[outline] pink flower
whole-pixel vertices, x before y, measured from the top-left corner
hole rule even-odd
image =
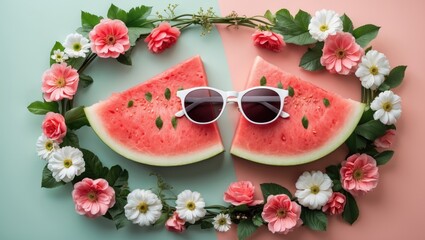
[[[340,214],[344,211],[344,208],[346,203],[346,199],[345,195],[339,192],[333,192],[333,193],[326,204],[322,207],[322,211],[331,215]]]
[[[264,48],[273,51],[277,52],[281,51],[282,47],[286,45],[281,34],[275,33],[271,31],[264,31],[256,30],[252,36],[253,41],[255,46]]]
[[[364,50],[355,42],[355,38],[349,33],[343,32],[338,32],[334,35],[331,35],[326,38],[323,49],[323,54],[319,62],[324,66],[325,66],[328,71],[332,73],[336,73],[344,75],[348,75],[349,73],[354,72],[364,53]]]
[[[51,112],[48,112],[45,117],[42,123],[42,130],[45,136],[50,139],[57,141],[59,143],[61,143],[67,132],[67,126],[66,126],[64,117],[60,114]]]
[[[262,218],[268,223],[268,229],[273,233],[281,233],[286,234],[294,228],[299,226],[302,224],[302,220],[300,219],[301,211],[301,206],[291,200],[288,196],[284,194],[278,195],[271,195],[267,197],[267,202],[264,206],[262,214]]]
[[[391,129],[390,129],[386,131],[385,135],[382,136],[374,141],[374,145],[379,148],[385,149],[389,149],[392,145],[395,139],[396,131],[397,130]]]
[[[70,66],[65,63],[61,63],[59,64],[53,64],[50,69],[46,70],[43,74],[42,79],[42,91],[44,94],[44,99],[48,102],[61,100],[65,98],[72,99],[75,94],[77,90],[79,79],[79,75],[76,69],[74,69]]]
[[[168,231],[176,232],[180,233],[184,231],[186,229],[185,225],[185,221],[179,217],[177,212],[174,212],[172,216],[166,221],[165,226]]]
[[[146,43],[148,43],[148,48],[151,52],[156,53],[160,53],[166,49],[172,46],[177,42],[178,38],[180,35],[180,31],[179,29],[175,27],[171,27],[171,25],[167,22],[162,22],[155,28],[154,28],[145,40]]]
[[[379,174],[375,159],[370,156],[366,154],[354,154],[347,158],[347,160],[342,162],[342,166],[340,170],[341,180],[343,188],[349,192],[354,195],[360,195],[370,191],[376,187],[378,183]]]
[[[86,215],[87,217],[94,218],[105,215],[109,208],[111,208],[115,203],[115,192],[113,188],[109,186],[108,182],[104,179],[100,178],[100,179],[93,180],[89,178],[85,178],[79,182],[74,185],[74,189],[72,193],[73,200],[75,204],[75,208],[77,213],[81,215]]]
[[[100,23],[98,24],[90,31],[89,36],[91,43],[91,48],[92,52],[96,53],[99,57],[104,58],[110,58],[108,57],[117,58],[121,54],[125,53],[130,47],[130,43],[128,33],[128,29],[125,25],[121,20],[102,19]]]
[[[236,206],[246,204],[249,206],[252,206],[260,204],[264,201],[260,200],[254,200],[254,192],[255,188],[251,182],[249,181],[238,181],[240,182],[235,182],[230,185],[224,194],[224,201],[232,204]]]

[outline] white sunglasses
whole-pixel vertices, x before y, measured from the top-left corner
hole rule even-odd
[[[217,120],[222,114],[228,102],[236,102],[243,116],[250,122],[254,124],[268,124],[276,120],[279,116],[283,118],[289,117],[289,114],[283,111],[284,100],[288,95],[288,91],[283,89],[263,86],[259,86],[248,89],[241,92],[229,91],[226,92],[221,90],[209,87],[198,87],[177,91],[177,95],[180,99],[182,104],[182,110],[175,114],[176,117],[186,116],[191,121],[198,124],[208,124]]]

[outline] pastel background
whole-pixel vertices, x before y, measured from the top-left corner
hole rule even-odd
[[[423,217],[424,213],[425,191],[424,158],[421,151],[425,132],[424,121],[423,93],[425,86],[421,73],[425,51],[422,45],[425,34],[421,26],[425,19],[422,12],[425,7],[425,2],[414,0],[367,1],[361,0],[353,2],[333,0],[329,1],[282,1],[275,0],[253,1],[231,0],[195,1],[186,0],[172,1],[117,1],[90,1],[84,0],[62,1],[39,0],[35,1],[5,0],[0,3],[3,12],[0,17],[2,56],[0,60],[1,78],[0,108],[2,112],[0,120],[0,147],[2,155],[0,162],[0,239],[65,239],[236,239],[236,231],[219,235],[212,231],[205,231],[195,227],[181,235],[170,233],[161,228],[154,229],[132,226],[116,231],[112,223],[104,219],[90,220],[75,213],[71,197],[71,186],[50,190],[40,188],[41,171],[44,163],[36,157],[35,142],[41,132],[40,125],[43,117],[30,114],[25,108],[31,101],[40,100],[41,75],[48,66],[48,54],[54,41],[61,41],[80,24],[80,9],[104,16],[111,2],[124,9],[143,4],[154,6],[154,11],[162,11],[168,3],[179,3],[178,13],[196,12],[200,8],[213,7],[216,12],[226,16],[233,10],[242,15],[252,15],[263,14],[267,8],[275,11],[284,7],[295,13],[299,8],[312,13],[323,8],[331,9],[349,15],[356,26],[372,23],[382,27],[379,36],[372,43],[374,48],[386,54],[392,66],[408,65],[404,84],[395,91],[403,98],[403,115],[397,126],[396,154],[390,163],[380,168],[380,183],[373,192],[357,199],[361,211],[358,221],[351,227],[337,217],[331,217],[327,232],[315,232],[302,228],[285,236],[271,234],[264,228],[257,231],[251,239],[402,239],[425,239]],[[194,27],[184,33],[176,46],[160,55],[151,55],[141,43],[133,52],[133,67],[127,67],[110,60],[99,60],[87,71],[96,81],[91,87],[81,92],[77,99],[79,105],[89,105],[143,81],[198,53],[203,59],[211,86],[226,89],[242,90],[255,56],[259,55],[283,69],[347,98],[359,99],[359,84],[357,79],[331,75],[325,72],[315,73],[305,72],[298,67],[298,62],[305,48],[291,46],[276,54],[253,47],[250,38],[252,29],[229,29],[220,27],[205,37],[199,37],[200,30]],[[303,171],[322,169],[329,164],[340,162],[346,154],[343,147],[320,161],[298,167],[276,167],[264,166],[231,157],[228,152],[201,163],[175,168],[157,168],[131,162],[117,155],[101,142],[89,127],[78,132],[82,146],[94,151],[107,166],[118,164],[130,171],[130,188],[147,188],[155,186],[155,178],[147,176],[151,172],[158,172],[179,191],[187,188],[201,192],[208,204],[221,203],[223,192],[231,181],[249,179],[257,185],[263,182],[276,182],[284,185],[293,191],[296,179]],[[239,113],[233,109],[229,108],[219,122],[224,143],[228,151]]]

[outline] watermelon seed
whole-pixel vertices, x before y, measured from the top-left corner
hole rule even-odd
[[[308,127],[309,122],[308,121],[307,117],[304,115],[302,119],[302,124],[305,129],[309,128]]]
[[[177,119],[174,115],[171,120],[172,125],[175,130],[177,126]]]
[[[283,89],[283,86],[281,82],[280,81],[277,85],[278,88]]]
[[[264,75],[260,80],[260,86],[265,86],[267,82],[266,78],[265,77]]]
[[[294,95],[294,89],[290,86],[289,85],[287,91],[288,89],[288,95],[291,97],[295,96]]]
[[[325,107],[329,107],[330,103],[330,102],[327,98],[323,98],[323,102],[325,106]]]
[[[168,100],[170,100],[171,96],[171,92],[169,88],[166,88],[164,94],[165,98]]]
[[[151,102],[152,98],[152,94],[150,92],[146,92],[145,95],[145,99],[149,102]]]
[[[132,107],[134,103],[134,101],[132,100],[130,100],[127,105],[128,108]]]
[[[158,129],[161,130],[162,126],[163,126],[163,122],[160,116],[159,115],[156,119],[155,123]]]

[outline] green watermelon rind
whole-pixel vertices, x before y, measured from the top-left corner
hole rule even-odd
[[[280,155],[278,156],[263,154],[244,149],[234,145],[233,144],[231,148],[230,153],[234,155],[250,161],[268,165],[281,166],[290,166],[303,164],[315,161],[327,155],[336,149],[344,143],[356,128],[364,112],[365,104],[361,103],[351,100],[350,100],[353,106],[353,111],[347,119],[347,123],[344,128],[341,129],[340,133],[333,138],[328,141],[324,146],[313,151],[306,152],[305,154],[298,154],[295,156],[284,156]]]
[[[186,154],[174,154],[170,156],[152,155],[135,151],[127,147],[119,142],[114,140],[114,138],[110,137],[106,130],[103,126],[102,121],[98,116],[97,112],[97,108],[101,106],[102,102],[101,102],[88,107],[84,108],[85,113],[88,120],[91,124],[92,128],[102,141],[107,145],[113,150],[119,154],[131,160],[141,163],[156,166],[177,166],[189,164],[202,161],[210,158],[224,151],[224,148],[221,142],[208,147],[198,151],[192,151]]]

